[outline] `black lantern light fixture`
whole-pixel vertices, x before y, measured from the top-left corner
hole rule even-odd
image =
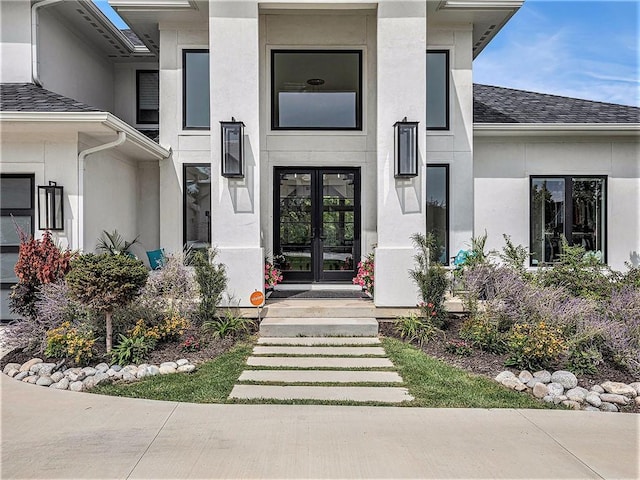
[[[40,230],[54,230],[58,231],[64,229],[63,187],[58,185],[53,181],[49,181],[49,184],[45,186],[38,186],[38,222]]]
[[[232,121],[221,121],[222,152],[221,165],[222,176],[232,178],[244,178],[244,147],[243,143],[245,123],[236,120],[232,116]]]
[[[394,123],[395,133],[395,178],[406,178],[418,176],[418,122],[409,122],[406,117],[401,121]]]

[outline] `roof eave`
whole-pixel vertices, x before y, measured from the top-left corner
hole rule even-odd
[[[486,136],[557,136],[570,134],[576,136],[591,136],[595,135],[610,136],[637,136],[640,131],[640,123],[516,123],[512,124],[504,123],[474,123],[474,135],[479,137]]]
[[[171,155],[170,149],[166,149],[155,142],[122,120],[108,112],[23,112],[19,111],[15,112],[5,111],[0,113],[0,122],[49,122],[61,124],[82,122],[101,123],[116,132],[125,132],[128,140],[149,155],[159,160],[167,158]]]

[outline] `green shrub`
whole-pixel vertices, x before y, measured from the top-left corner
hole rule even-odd
[[[71,264],[72,268],[66,278],[71,296],[83,304],[94,310],[105,314],[106,320],[106,347],[107,353],[111,352],[112,342],[112,312],[117,307],[124,307],[139,295],[141,289],[146,283],[148,273],[142,262],[125,255],[96,254],[86,254],[78,257]]]
[[[505,352],[506,348],[504,334],[500,331],[498,322],[495,320],[485,315],[476,315],[466,320],[463,324],[460,330],[460,337],[469,341],[477,348],[487,352],[500,354]]]
[[[498,254],[499,257],[506,266],[514,270],[523,278],[528,280],[531,278],[531,274],[526,270],[530,256],[529,250],[525,247],[521,245],[514,245],[509,235],[503,234],[505,242],[502,252]]]
[[[155,347],[155,340],[144,336],[132,337],[127,337],[121,334],[120,335],[120,342],[111,350],[111,361],[116,364],[123,366],[129,364],[141,364],[145,358]]]
[[[204,322],[202,327],[203,333],[211,335],[214,338],[224,338],[230,336],[235,337],[240,335],[249,333],[253,322],[252,320],[245,318],[229,309],[224,312],[224,317],[219,317],[213,320]]]
[[[430,248],[429,250],[430,239],[421,234],[414,234],[411,238],[418,251],[414,258],[416,263],[416,268],[409,271],[411,277],[418,287],[422,301],[419,305],[426,320],[435,326],[441,328],[445,326],[447,317],[446,310],[444,306],[445,294],[449,287],[446,270],[439,263],[429,263]]]
[[[407,316],[400,317],[395,320],[394,327],[394,331],[398,334],[400,338],[408,342],[415,342],[419,345],[422,346],[434,337],[437,333],[442,332],[434,324],[413,313],[412,313]]]
[[[137,243],[139,236],[131,241],[127,241],[115,230],[111,233],[110,233],[104,229],[100,237],[99,236],[96,250],[113,255],[126,255],[133,256],[130,251],[130,248]]]
[[[226,268],[224,265],[215,263],[215,258],[218,252],[214,249],[209,249],[206,251],[196,251],[191,256],[191,264],[195,266],[196,274],[196,280],[198,284],[200,292],[200,303],[198,307],[198,317],[201,323],[217,321],[217,307],[221,302],[223,293],[226,289],[228,280],[226,274]]]
[[[567,362],[567,368],[577,374],[594,374],[598,372],[598,367],[603,361],[603,356],[599,349],[595,346],[590,346],[585,348],[575,348],[570,350]]]
[[[471,346],[464,340],[453,339],[446,342],[444,347],[447,352],[460,356],[469,356],[472,354],[472,350]]]
[[[552,367],[558,362],[561,356],[568,349],[561,330],[542,321],[534,324],[516,324],[509,333],[507,343],[509,356],[505,362],[505,365],[524,369],[535,370]]]
[[[545,287],[551,286],[562,287],[569,291],[573,296],[601,300],[609,298],[611,294],[613,285],[612,280],[615,276],[609,267],[603,263],[594,255],[587,252],[580,246],[570,246],[563,237],[562,242],[562,249],[557,262],[539,269],[536,282]]]

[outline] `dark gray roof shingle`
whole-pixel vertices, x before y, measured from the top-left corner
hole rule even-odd
[[[30,83],[5,83],[0,85],[0,111],[7,112],[99,112],[100,110],[70,98],[55,93]]]
[[[474,123],[530,123],[534,124],[573,123],[640,123],[640,108],[538,93],[524,91],[507,88],[474,84],[474,100],[473,105]]]

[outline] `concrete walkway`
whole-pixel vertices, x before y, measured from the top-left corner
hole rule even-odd
[[[267,405],[201,405],[129,399],[47,389],[18,382],[0,374],[2,409],[2,478],[153,478],[157,479],[274,478],[572,478],[638,478],[639,426],[640,415],[544,410],[419,409],[413,408]]]

